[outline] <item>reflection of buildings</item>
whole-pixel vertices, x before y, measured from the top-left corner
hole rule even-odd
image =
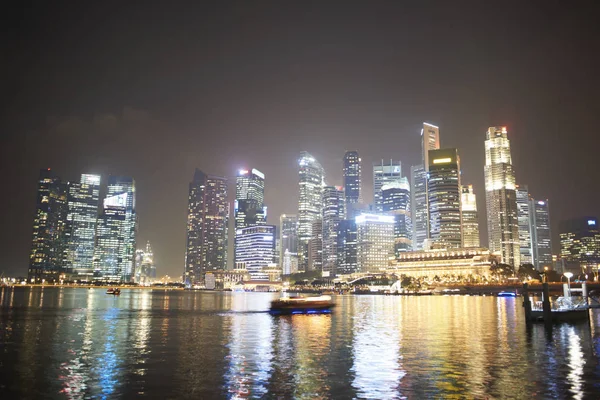
[[[34,219],[32,245],[29,266],[29,278],[39,280],[43,279],[48,280],[58,279],[64,265],[64,254],[66,243],[67,197],[67,186],[48,169],[40,170],[37,193],[36,212]]]
[[[394,225],[395,221],[393,216],[387,216],[371,214],[362,214],[355,218],[357,230],[357,270],[361,272],[379,271],[381,269],[387,267],[390,257],[394,257],[394,245],[395,241],[394,234]]]
[[[139,284],[145,284],[152,283],[156,278],[156,268],[154,264],[154,259],[152,249],[148,240],[145,250],[136,250],[136,257],[135,282]]]
[[[476,248],[480,247],[479,225],[476,200],[476,196],[472,185],[463,185],[461,188],[461,200],[462,222],[463,248]]]
[[[324,185],[324,170],[320,163],[311,155],[307,152],[302,151],[298,160],[299,168],[299,196],[298,219],[298,246],[299,270],[304,271],[310,269],[309,262],[309,241],[314,238],[313,224],[317,220],[321,219],[322,209],[322,189]]]
[[[465,248],[446,250],[402,253],[390,266],[388,271],[411,276],[432,278],[436,276],[440,277],[443,275],[480,275],[485,276],[490,274],[490,267],[500,262],[497,257],[491,254],[489,250],[481,248]]]
[[[565,272],[569,271],[575,274],[588,273],[593,272],[597,273],[600,262],[600,237],[599,222],[596,217],[583,217],[579,218],[560,222],[560,230],[561,258],[563,270]]]
[[[196,284],[201,282],[205,273],[212,270],[225,269],[227,261],[227,242],[229,207],[227,199],[227,179],[222,177],[208,175],[196,169],[193,180],[189,186],[186,254],[186,261],[183,281],[188,285]]]
[[[274,262],[275,248],[275,226],[269,225],[260,225],[239,229],[236,233],[236,249],[237,257],[236,264],[240,265],[243,264],[253,280],[267,280],[268,276],[262,270]]]

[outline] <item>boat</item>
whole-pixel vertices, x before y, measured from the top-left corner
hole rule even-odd
[[[504,292],[500,292],[496,295],[499,297],[517,297],[517,294],[514,292],[506,292],[502,291]]]
[[[330,313],[335,304],[332,300],[331,296],[323,295],[324,296],[302,297],[284,297],[272,301],[269,312],[273,315],[313,314]]]
[[[109,288],[108,290],[107,288],[106,294],[116,295],[120,295],[121,292],[119,288]]]

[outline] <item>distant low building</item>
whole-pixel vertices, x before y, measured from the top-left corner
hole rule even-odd
[[[246,269],[235,269],[233,270],[216,270],[206,273],[204,279],[206,289],[212,290],[217,289],[232,290],[238,283],[250,280],[250,275]]]

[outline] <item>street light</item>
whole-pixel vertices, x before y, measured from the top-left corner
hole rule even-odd
[[[563,274],[568,280],[568,290],[569,296],[571,295],[570,288],[570,279],[573,275],[574,274],[570,272],[566,272]]]

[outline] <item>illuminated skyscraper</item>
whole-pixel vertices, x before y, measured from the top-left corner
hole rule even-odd
[[[473,189],[473,185],[462,185],[461,190],[461,200],[462,224],[463,248],[480,248],[480,238],[478,217],[476,200],[476,196]]]
[[[280,263],[282,263],[281,267],[285,272],[284,264],[286,260],[285,254],[289,254],[289,258],[291,263],[291,257],[296,257],[296,261],[297,263],[298,233],[297,235],[298,225],[298,220],[297,215],[291,214],[282,214],[280,217],[279,233],[280,237]]]
[[[41,170],[38,182],[36,208],[33,227],[33,234],[28,273],[29,279],[33,279],[37,282],[42,280],[51,281],[57,281],[64,267],[64,253],[66,249],[66,227],[68,207],[67,200],[67,185],[61,182],[60,178],[56,177],[49,168]]]
[[[600,261],[600,221],[595,217],[588,216],[561,222],[559,226],[560,231],[559,235],[561,244],[561,258],[565,264],[574,264],[574,268],[569,268],[572,272],[584,274],[593,273],[598,276]]]
[[[509,141],[506,127],[490,127],[486,133],[485,150],[486,161],[484,170],[485,176],[486,199],[489,245],[490,251],[500,253],[502,262],[517,268],[520,266],[520,246],[518,216],[516,196],[516,188],[514,172],[512,166]]]
[[[533,265],[539,270],[543,270],[544,266],[552,267],[552,248],[550,224],[549,207],[548,200],[536,200],[532,198],[530,201],[530,213],[532,237]]]
[[[203,282],[205,273],[213,270],[226,269],[227,261],[227,249],[229,206],[227,198],[227,179],[222,177],[208,175],[196,169],[193,180],[189,187],[186,256],[186,264],[183,279],[188,286]]]
[[[394,249],[396,257],[400,252],[412,251],[412,225],[410,197],[410,186],[405,176],[398,181],[384,185],[382,189],[383,212],[394,217],[394,236],[395,240]]]
[[[253,169],[251,171],[245,170],[238,171],[236,182],[236,199],[234,204],[235,234],[242,228],[266,224],[266,208],[264,205],[264,190],[265,176],[259,170]],[[234,258],[237,263],[237,249],[234,253]]]
[[[100,280],[130,282],[134,277],[136,241],[137,227],[138,227],[136,209],[135,181],[132,177],[116,176],[110,176],[108,180],[107,193],[103,203],[103,209],[97,225],[97,244],[95,248],[93,264],[94,270],[94,278]]]
[[[358,272],[357,259],[357,227],[355,218],[342,220],[339,224],[337,236],[338,242],[337,246],[338,250],[338,269],[337,274],[350,274]]]
[[[298,220],[298,244],[299,270],[304,271],[309,268],[308,257],[308,244],[313,236],[313,222],[322,218],[322,191],[324,184],[324,170],[317,160],[307,152],[301,152],[298,162],[299,166],[299,197]]]
[[[68,230],[69,236],[67,250],[65,267],[70,272],[79,280],[91,280],[93,277],[93,260],[96,237],[99,201],[100,182],[101,178],[100,175],[82,174],[80,182],[71,184],[69,188],[68,205]]]
[[[308,269],[312,271],[321,271],[323,264],[323,234],[322,236],[323,228],[322,219],[319,219],[312,222],[312,236],[308,243]]]
[[[428,174],[428,197],[430,228],[430,240],[439,248],[461,248],[462,244],[461,194],[460,165],[460,160],[456,149],[440,149],[438,150],[430,150],[428,156],[429,161]]]
[[[427,176],[429,169],[429,151],[440,149],[439,127],[424,122],[421,131],[421,144],[422,164],[411,167],[411,183],[412,205],[413,227],[413,246],[414,250],[422,250],[430,236],[430,218],[429,214]]]
[[[533,264],[532,243],[532,231],[530,213],[530,199],[527,185],[516,185],[516,197],[519,232],[520,254],[521,264]]]
[[[147,284],[151,283],[156,277],[156,268],[154,262],[153,252],[149,242],[148,241],[144,250],[140,249],[136,250],[136,259],[135,278],[135,282],[139,284]]]
[[[275,250],[275,243],[276,231],[275,226],[269,225],[262,225],[260,226],[253,226],[239,229],[236,234],[237,265],[243,264],[248,272],[252,280],[268,280],[268,275],[262,270],[274,262]]]
[[[323,231],[322,242],[323,276],[335,277],[339,266],[338,253],[338,231],[340,221],[345,220],[345,200],[343,188],[337,188],[333,186],[325,186],[323,193],[323,207],[322,230]]]
[[[355,218],[357,230],[357,268],[359,272],[377,272],[382,269],[387,268],[389,259],[394,257],[394,217],[381,215],[369,214],[362,214]]]
[[[346,199],[346,203],[351,204],[360,203],[362,198],[361,195],[361,159],[356,151],[349,151],[345,153],[344,160],[343,176],[344,180],[344,191]]]
[[[389,159],[389,163],[385,160],[382,159],[380,163],[373,163],[373,176],[374,206],[377,213],[383,212],[382,187],[393,182],[399,182],[402,180],[401,167],[401,162]]]

